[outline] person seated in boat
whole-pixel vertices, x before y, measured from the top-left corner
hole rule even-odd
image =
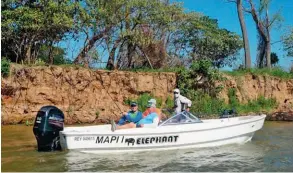
[[[132,122],[120,126],[115,124],[115,122],[113,121],[111,121],[111,129],[114,133],[115,130],[124,129],[141,127],[145,127],[145,125],[151,127],[157,126],[161,118],[164,117],[164,114],[162,114],[161,110],[157,108],[156,107],[156,100],[154,99],[152,99],[148,101],[147,109],[146,110],[142,115],[143,118],[136,123]],[[147,124],[149,125],[146,125]]]
[[[146,124],[150,124],[146,126],[157,126],[160,121],[162,118],[166,118],[165,116],[159,108],[156,108],[156,100],[154,99],[150,99],[148,102],[147,108],[144,112],[143,115],[143,119],[141,120],[137,123],[137,127],[144,127],[145,125]]]
[[[175,88],[173,92],[174,94],[174,106],[173,108],[176,114],[181,113],[179,112],[185,111],[189,112],[190,108],[192,104],[192,101],[189,99],[185,97],[180,94],[180,91],[177,87],[176,90]]]
[[[138,122],[143,118],[142,113],[143,112],[138,111],[138,104],[135,102],[131,102],[130,107],[131,110],[122,114],[123,115],[120,119],[117,125],[115,123],[112,119],[111,124],[111,130],[114,131],[117,129],[121,129],[130,128]]]

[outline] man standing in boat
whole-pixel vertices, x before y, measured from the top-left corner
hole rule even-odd
[[[142,113],[143,112],[138,111],[138,104],[135,102],[131,102],[130,107],[131,110],[128,112],[124,112],[122,117],[120,119],[117,125],[115,123],[112,119],[111,124],[112,124],[111,129],[113,131],[115,131],[117,129],[122,129],[131,128],[132,126],[133,125],[140,121],[143,118]]]
[[[176,114],[181,113],[179,112],[185,111],[189,112],[192,102],[191,100],[185,97],[180,94],[180,90],[177,88],[173,90],[174,94],[174,107],[173,107],[175,111]]]

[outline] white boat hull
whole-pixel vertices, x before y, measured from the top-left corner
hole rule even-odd
[[[60,132],[60,140],[62,149],[77,150],[82,152],[97,153],[129,152],[162,150],[181,149],[189,148],[212,147],[230,144],[241,144],[251,140],[255,132],[263,127],[264,122],[266,115],[262,115],[258,116],[236,117],[234,118],[210,120],[203,120],[203,123],[191,124],[160,126],[153,128],[142,128],[119,130],[114,131],[116,132],[111,132],[110,125],[106,125],[82,127],[69,127]]]

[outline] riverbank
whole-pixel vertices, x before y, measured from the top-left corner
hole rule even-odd
[[[61,66],[45,66],[27,67],[19,65],[12,65],[10,69],[10,75],[5,78],[1,78],[2,103],[1,116],[1,122],[3,125],[10,124],[22,124],[28,122],[33,122],[37,112],[42,106],[49,105],[55,105],[65,113],[65,124],[88,124],[109,123],[110,119],[118,120],[122,111],[128,110],[128,101],[135,100],[139,102],[142,110],[144,105],[150,97],[156,98],[160,108],[172,107],[173,99],[172,90],[177,87],[178,79],[178,75],[174,72],[155,72],[123,71],[92,70],[76,66],[63,67]],[[224,74],[227,80],[221,82],[223,89],[221,90],[217,99],[206,95],[200,96],[195,100],[192,108],[193,112],[201,112],[210,115],[202,118],[211,118],[215,112],[220,113],[222,108],[228,108],[234,106],[239,110],[239,114],[247,114],[264,112],[271,115],[267,120],[282,120],[289,121],[293,106],[293,79],[284,78],[280,78],[273,76],[245,73],[242,75],[232,75]]]

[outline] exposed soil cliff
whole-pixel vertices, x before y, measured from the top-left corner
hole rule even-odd
[[[170,96],[172,97],[172,91],[176,86],[176,73],[145,72],[109,71],[98,70],[94,71],[82,68],[72,67],[63,68],[56,66],[50,67],[18,68],[12,67],[10,78],[2,78],[1,89],[1,118],[2,124],[13,124],[25,122],[27,120],[34,120],[36,113],[42,106],[49,105],[54,105],[60,108],[65,114],[65,119],[67,124],[76,123],[108,123],[110,119],[118,119],[121,112],[127,110],[128,106],[123,103],[126,99],[138,97],[141,93],[152,93],[154,96],[162,98],[163,102]],[[275,77],[246,75],[247,76],[235,77],[227,76],[228,80],[225,83],[225,89],[220,93],[220,97],[224,98],[228,103],[228,96],[227,94],[228,88],[235,88],[237,97],[242,102],[247,102],[248,100],[255,99],[261,95],[268,97],[275,97],[280,106],[275,110],[286,111],[292,111],[293,107],[293,79],[289,80],[283,80]]]
[[[227,103],[229,99],[227,94],[229,88],[234,88],[236,92],[236,96],[240,103],[246,103],[250,100],[256,100],[259,96],[263,96],[267,98],[274,98],[277,100],[278,106],[275,111],[283,111],[287,112],[293,109],[293,79],[288,80],[266,75],[260,76],[248,74],[247,75],[234,77],[230,76],[226,76],[227,80],[224,83],[224,88],[219,96],[224,99]]]
[[[126,111],[129,107],[123,103],[129,98],[135,98],[142,93],[151,93],[157,97],[161,97],[163,101],[171,94],[176,82],[176,74],[172,73],[149,73],[137,72],[115,71],[110,72],[101,70],[95,71],[82,68],[69,67],[64,68],[53,66],[55,67],[46,67],[24,68],[17,70],[12,68],[12,76],[2,80],[1,89],[2,93],[1,97],[2,103],[2,108],[1,112],[2,124],[11,124],[20,123],[29,120],[33,120],[37,112],[42,106],[49,105],[54,105],[61,109],[65,114],[65,119],[67,124],[76,123],[90,123],[109,122],[109,119],[116,119],[121,115],[121,111]]]

